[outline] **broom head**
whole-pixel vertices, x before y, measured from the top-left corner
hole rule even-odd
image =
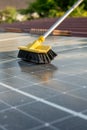
[[[51,51],[51,46],[43,45],[42,44],[43,41],[45,40],[43,36],[40,36],[38,39],[31,44],[29,44],[25,46],[20,46],[19,49],[20,49],[18,55],[18,57],[22,59],[23,60],[35,63],[42,64],[50,63],[51,61],[52,60],[53,60],[56,55],[57,57],[57,55],[52,49]]]

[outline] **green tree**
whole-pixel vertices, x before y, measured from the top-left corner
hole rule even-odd
[[[61,9],[66,11],[68,7],[68,6],[72,6],[77,0],[55,0],[56,3]],[[87,0],[84,0],[82,4],[86,5],[84,7],[84,9],[87,9],[87,5],[86,7],[87,3]]]
[[[62,9],[60,10],[66,11],[69,5],[70,7],[72,4],[76,2],[76,0],[55,0],[57,5]]]
[[[82,5],[75,9],[70,15],[70,16],[74,17],[72,16],[77,17],[79,16],[80,17],[87,17],[87,11],[83,9],[85,8],[84,7],[85,5],[83,3]]]
[[[60,16],[66,11],[70,8],[68,7],[70,7],[78,0],[36,0],[36,1],[30,4],[29,5],[27,9],[26,8],[26,13],[31,13],[36,12],[42,17],[53,17]],[[79,11],[77,11],[77,17],[78,15],[79,17],[78,13],[79,14],[78,12],[84,10],[84,12],[87,8],[86,4],[87,6],[87,0],[82,1],[84,2],[79,6]],[[84,6],[81,5],[85,4],[84,5]]]
[[[31,12],[36,12],[41,16],[43,17],[46,16],[44,17],[48,16],[50,10],[54,10],[52,9],[58,10],[58,6],[56,4],[55,0],[43,0],[45,1],[40,0],[36,0],[36,2],[30,4],[27,10],[27,12],[33,13]]]

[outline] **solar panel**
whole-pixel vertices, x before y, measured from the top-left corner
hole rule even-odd
[[[22,61],[16,57],[18,50],[14,50],[4,51],[0,52],[0,130],[86,130],[87,128],[87,59],[87,48],[86,41],[87,43],[87,38],[71,37],[55,37],[51,36],[47,39],[46,44],[52,43],[53,48],[59,55],[53,60],[51,64],[42,65],[38,65],[23,61]],[[11,34],[11,32],[9,36],[18,35],[18,37],[9,41],[10,40],[3,41],[4,37],[1,42],[0,40],[0,45],[3,45],[4,50],[6,47],[11,41],[11,43],[22,43],[26,40],[32,40],[36,38],[33,36],[27,38],[27,34],[23,39],[20,40],[20,34]],[[5,37],[8,34],[4,34]]]

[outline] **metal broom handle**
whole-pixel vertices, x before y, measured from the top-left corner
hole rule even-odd
[[[76,8],[83,0],[78,0],[66,13],[59,19],[57,20],[55,24],[53,24],[43,36],[45,39],[57,26],[61,23],[62,23],[63,20]]]

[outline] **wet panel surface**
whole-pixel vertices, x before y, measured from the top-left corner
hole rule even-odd
[[[30,129],[39,125],[41,125],[41,123],[31,117],[30,117],[23,113],[19,111],[15,110],[8,110],[6,111],[5,111],[1,113],[0,114],[0,124],[4,126],[6,129],[11,130],[27,130],[29,128]]]
[[[0,42],[0,130],[86,130],[87,128],[87,38],[69,37],[58,36],[58,37],[51,36],[47,38],[46,42],[43,44],[51,45],[53,49],[58,55],[50,64],[39,64],[39,65],[23,61],[17,57],[18,51],[18,45],[24,45],[27,43],[31,42],[38,37],[34,35],[25,34],[9,33],[1,33],[0,36],[1,37]]]
[[[59,128],[59,130],[83,130],[87,129],[87,122],[86,124],[87,121],[85,121],[79,118],[73,117],[75,118],[70,118],[63,121],[57,122],[53,124],[56,128]]]

